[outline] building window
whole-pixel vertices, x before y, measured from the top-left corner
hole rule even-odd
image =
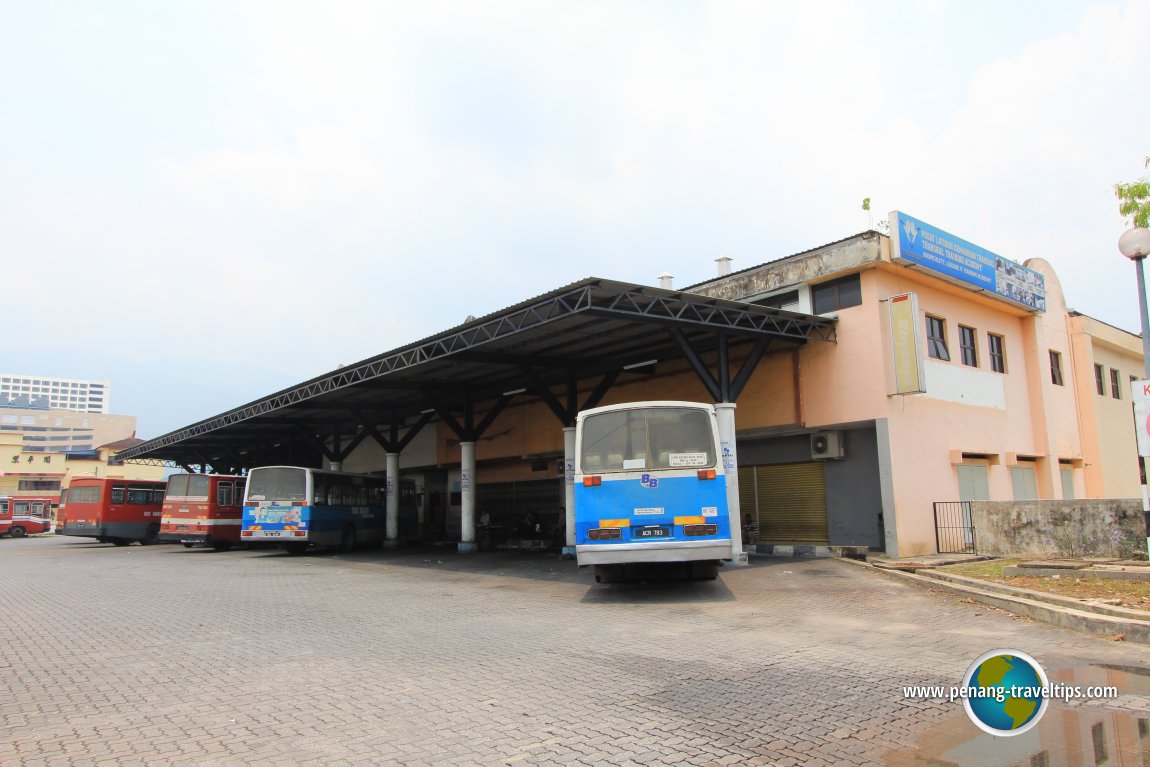
[[[1104,370],[1103,366],[1099,364],[1094,364],[1094,374],[1097,393],[1102,396],[1105,396]]]
[[[976,331],[972,328],[959,325],[960,347],[962,364],[973,367],[978,367],[978,355],[976,341]]]
[[[1060,352],[1049,350],[1050,365],[1050,369],[1052,384],[1061,386],[1064,385],[1062,370],[1062,356]]]
[[[1110,370],[1111,396],[1115,399],[1121,399],[1121,391],[1119,379],[1119,371],[1112,368]]]
[[[926,320],[928,353],[930,357],[946,361],[950,360],[948,349],[945,336],[945,321],[939,318],[927,315]]]
[[[1020,464],[1010,467],[1014,500],[1038,500],[1036,466],[1033,460],[1024,462],[1020,458]]]
[[[850,307],[861,305],[861,281],[857,273],[842,278],[811,286],[811,294],[814,314],[822,314]]]
[[[788,310],[798,310],[799,304],[799,297],[797,289],[762,298],[753,302],[757,305]]]
[[[995,373],[1006,373],[1006,346],[1002,336],[996,336],[995,333],[987,333],[987,347],[990,352],[990,369],[995,371]]]

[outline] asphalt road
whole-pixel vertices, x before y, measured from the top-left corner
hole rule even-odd
[[[1047,764],[1144,763],[1150,756],[1150,649],[1035,623],[836,560],[757,560],[750,568],[724,569],[715,582],[662,581],[604,586],[553,553],[459,555],[442,550],[286,556],[273,549],[221,553],[173,546],[117,548],[73,538],[0,539],[0,764],[93,765],[371,764],[682,765],[901,764]],[[1015,738],[995,738],[974,728],[958,702],[906,699],[905,685],[959,685],[970,662],[996,648],[1015,648],[1036,657],[1054,682],[1117,685],[1122,695],[1112,700],[1053,702],[1037,728]]]

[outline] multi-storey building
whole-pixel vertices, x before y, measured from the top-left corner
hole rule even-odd
[[[110,382],[106,380],[91,380],[8,374],[0,374],[0,406],[44,408],[110,414]]]
[[[138,439],[119,440],[77,453],[26,450],[23,436],[9,433],[0,435],[0,497],[50,497],[58,501],[61,490],[67,488],[72,478],[80,476],[95,476],[131,479],[162,479],[164,475],[163,467],[131,464],[109,465],[109,459],[122,450],[139,443]]]
[[[4,407],[0,402],[0,435],[16,435],[23,439],[23,450],[30,452],[76,452],[91,451],[102,445],[135,436],[136,418],[132,416],[80,412],[56,409]]]

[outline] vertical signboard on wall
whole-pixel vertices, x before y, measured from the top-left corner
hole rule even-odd
[[[916,293],[906,293],[890,297],[889,302],[889,313],[894,372],[894,394],[925,393],[925,374],[919,339],[918,305]]]
[[[1138,452],[1141,457],[1150,457],[1150,380],[1137,380],[1131,382],[1131,390],[1137,439]]]

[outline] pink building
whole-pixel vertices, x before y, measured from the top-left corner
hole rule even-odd
[[[761,542],[869,545],[903,557],[937,550],[935,503],[974,500],[1134,497],[1138,495],[1137,459],[1128,385],[1142,369],[1140,338],[1067,309],[1063,290],[1051,265],[1039,258],[1019,265],[999,259],[998,278],[1009,270],[1012,290],[994,290],[994,256],[942,232],[941,261],[910,262],[888,235],[868,233],[686,288],[707,295],[838,317],[837,345],[807,344],[793,358],[795,417],[787,423],[759,423],[745,393],[739,405],[739,460],[769,489],[770,483],[804,484],[807,492],[826,497],[809,516],[810,528],[796,534],[788,501],[758,500],[744,487],[744,509],[758,513]],[[811,434],[832,442],[830,457],[813,455]],[[972,274],[952,275],[945,270],[964,259]],[[773,519],[791,519],[790,529]]]

